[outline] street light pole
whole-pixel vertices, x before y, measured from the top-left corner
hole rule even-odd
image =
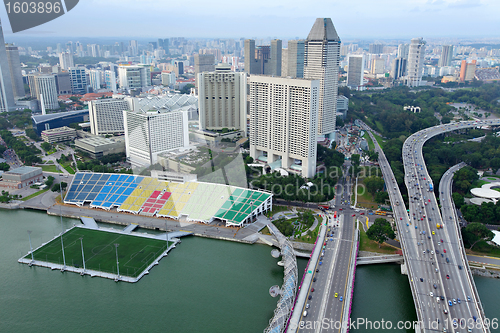
[[[29,236],[30,250],[32,259],[32,263],[34,262],[34,258],[32,246],[31,241],[30,235],[32,231],[29,230],[27,231]]]
[[[60,270],[63,271],[66,267],[65,254],[64,250],[63,237],[64,229],[62,219],[62,208],[60,204],[60,219],[62,232],[61,230],[61,241],[63,260],[63,268]],[[62,198],[62,190],[60,174],[59,175],[60,186],[61,200]]]
[[[118,278],[120,276],[119,269],[119,263],[118,258],[117,249],[119,245],[118,243],[113,244],[115,245],[116,254],[117,270],[117,274]]]

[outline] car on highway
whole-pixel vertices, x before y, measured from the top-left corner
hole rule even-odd
[[[441,243],[443,243],[443,239],[440,239]]]
[[[341,295],[339,299],[340,301],[341,303],[343,301],[343,297]]]
[[[430,296],[433,297],[434,297],[434,296],[433,292],[430,292]]]
[[[450,262],[448,258],[446,258],[446,262],[449,263]]]
[[[443,313],[446,314],[448,314],[448,310],[447,309],[443,309]],[[445,331],[444,330],[443,328],[443,331],[444,332],[447,332]]]
[[[437,289],[437,285],[435,284],[433,284],[434,289]]]
[[[460,304],[461,302],[460,298],[457,298],[457,303]]]
[[[306,305],[306,309],[309,309],[310,305],[310,304],[307,303]]]
[[[460,266],[459,264],[458,267],[461,271],[462,267],[461,264]]]
[[[448,304],[450,307],[454,305],[453,304],[451,300],[448,300]]]
[[[467,300],[470,301],[471,301],[471,297],[469,296],[467,296]]]
[[[446,253],[446,249],[443,249],[443,252]]]
[[[319,269],[316,269],[316,272],[319,272]]]
[[[453,300],[453,304],[457,305],[455,304],[457,304],[455,297]]]
[[[450,277],[447,273],[446,278],[449,279],[450,279]]]
[[[338,293],[335,293],[334,297],[335,296],[336,299],[338,297]]]
[[[311,288],[311,292],[314,292],[316,290],[313,288]]]
[[[353,214],[352,217],[355,217],[355,214]]]
[[[423,278],[420,278],[420,281],[423,282]]]
[[[317,277],[313,278],[313,282],[316,282],[317,278],[315,278]]]
[[[308,297],[308,300],[311,300],[312,298],[312,296],[310,294]]]

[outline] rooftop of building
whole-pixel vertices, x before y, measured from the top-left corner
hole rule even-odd
[[[21,175],[30,173],[37,170],[42,171],[42,168],[40,167],[23,166],[6,172],[3,173],[6,174],[12,174]]]
[[[75,140],[75,143],[79,142],[84,143],[91,146],[96,147],[104,145],[113,144],[124,140],[124,137],[119,137],[111,139],[98,136],[91,136],[93,137],[84,138]]]
[[[321,40],[336,41],[340,42],[340,39],[338,35],[330,18],[317,18],[307,38],[308,41],[315,40]]]
[[[76,132],[76,130],[67,126],[63,126],[61,127],[55,128],[42,131],[42,134],[50,135],[51,134],[57,134],[62,132],[73,131],[71,132]]]
[[[68,116],[83,114],[87,113],[88,115],[88,108],[83,110],[70,111],[64,112],[60,112],[51,114],[41,115],[36,115],[32,116],[33,121],[37,124],[43,122],[52,120]]]

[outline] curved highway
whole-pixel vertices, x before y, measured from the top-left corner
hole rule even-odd
[[[500,119],[491,121],[465,121],[432,127],[418,132],[408,137],[403,146],[403,162],[405,170],[405,183],[408,189],[409,201],[409,213],[407,213],[399,190],[387,160],[370,132],[368,131],[379,153],[379,161],[386,183],[398,226],[399,236],[403,249],[418,318],[426,332],[489,332],[489,328],[481,325],[485,318],[465,255],[455,214],[449,214],[455,207],[444,204],[444,215],[441,216],[434,192],[434,185],[429,176],[423,157],[422,148],[427,140],[437,135],[456,130],[487,125],[500,125]],[[365,129],[370,130],[366,125]]]

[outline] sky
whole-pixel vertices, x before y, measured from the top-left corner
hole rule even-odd
[[[213,1],[201,0],[175,1],[163,0],[80,0],[74,9],[59,18],[34,28],[14,34],[22,36],[115,37],[146,37],[157,38],[161,37],[242,38],[305,38],[317,17],[327,17],[331,18],[341,39],[369,38],[382,39],[423,37],[428,38],[450,37],[455,38],[480,38],[500,37],[500,1],[496,0],[320,0],[220,0]],[[5,37],[13,36],[5,9],[0,12]]]

